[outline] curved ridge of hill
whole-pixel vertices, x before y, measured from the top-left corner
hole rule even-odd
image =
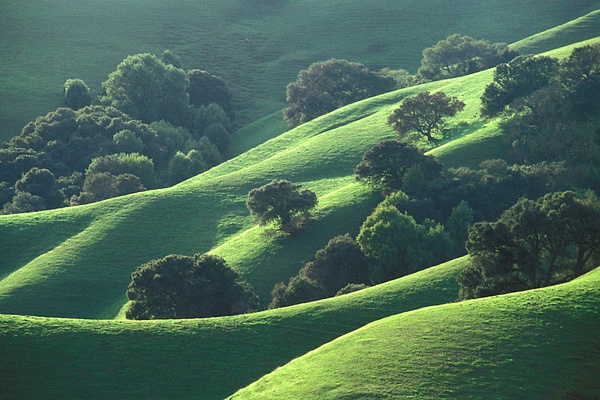
[[[145,262],[171,254],[188,254],[213,252],[224,257],[230,265],[240,270],[252,285],[264,304],[268,303],[271,287],[296,273],[301,264],[336,235],[348,232],[354,234],[379,200],[378,195],[354,181],[353,170],[366,150],[383,139],[392,137],[393,133],[386,123],[387,116],[402,99],[424,90],[442,90],[461,99],[467,106],[453,121],[461,123],[461,137],[431,152],[446,166],[477,165],[481,160],[500,156],[504,150],[495,121],[482,124],[478,117],[481,93],[492,78],[493,70],[488,70],[472,75],[399,90],[347,106],[282,134],[207,172],[171,188],[139,193],[81,207],[0,217],[0,253],[4,255],[0,270],[0,313],[79,318],[115,318],[127,300],[124,293],[136,267]],[[249,189],[268,183],[272,179],[287,179],[301,183],[318,194],[320,201],[316,218],[301,235],[292,238],[269,233],[268,228],[255,228],[244,203]],[[571,46],[555,50],[554,55],[566,55],[572,50]]]
[[[375,320],[409,310],[455,301],[458,289],[455,277],[466,261],[465,257],[383,284],[344,296],[258,313],[230,317],[183,320],[143,321],[121,321],[66,319],[7,315],[0,315],[0,384],[3,398],[66,398],[105,399],[114,398],[157,399],[178,398],[222,399],[258,379],[265,374],[319,346]]]
[[[337,339],[293,361],[233,395],[231,399],[444,399],[595,399],[600,397],[600,349],[598,345],[598,328],[600,324],[600,268],[582,277],[558,286],[426,308],[400,314],[377,321]]]

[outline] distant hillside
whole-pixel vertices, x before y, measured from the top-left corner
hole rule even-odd
[[[600,397],[600,350],[598,346],[600,268],[572,282],[548,288],[421,309],[380,320],[357,330],[295,360],[235,394],[232,399],[436,399],[596,399]]]
[[[17,134],[26,123],[61,106],[62,86],[67,78],[82,78],[96,94],[102,90],[100,85],[126,56],[146,52],[159,54],[167,48],[178,52],[187,68],[201,68],[223,77],[236,93],[236,100],[241,109],[240,120],[245,123],[252,122],[284,107],[286,85],[311,63],[335,57],[361,62],[373,68],[389,67],[407,69],[414,73],[419,66],[422,50],[453,33],[458,33],[495,41],[513,42],[582,16],[600,7],[600,0],[581,1],[499,0],[422,1],[416,0],[382,0],[372,3],[356,0],[232,0],[176,1],[148,0],[92,0],[83,2],[30,0],[25,3],[5,0],[1,2],[0,25],[2,57],[0,63],[0,140],[4,141]]]

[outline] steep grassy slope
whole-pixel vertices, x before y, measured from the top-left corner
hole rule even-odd
[[[600,397],[600,349],[598,345],[598,329],[600,325],[600,268],[587,275],[570,283],[544,289],[421,309],[380,320],[336,340],[286,365],[234,395],[233,399],[442,399],[594,399]]]
[[[468,106],[453,121],[461,123],[462,138],[432,152],[448,166],[475,165],[487,157],[502,155],[502,145],[493,121],[484,126],[477,118],[480,95],[493,74],[490,70],[473,75],[393,92],[346,107],[290,131],[174,188],[136,194],[83,207],[31,214],[0,217],[0,251],[3,255],[0,286],[0,313],[89,318],[111,318],[116,316],[125,302],[124,293],[133,270],[141,263],[173,253],[191,254],[212,251],[224,257],[230,264],[243,272],[265,304],[269,301],[269,290],[279,281],[286,280],[298,270],[302,262],[324,246],[331,237],[348,232],[355,234],[360,224],[379,200],[379,196],[353,181],[352,171],[366,149],[393,134],[385,122],[388,114],[404,97],[425,90],[441,90],[460,97]],[[275,235],[267,228],[254,228],[245,206],[247,191],[276,178],[284,178],[303,183],[319,195],[320,203],[316,220],[300,235],[293,238]],[[571,48],[565,48],[555,54],[566,54]]]
[[[392,134],[385,121],[392,107],[404,97],[426,88],[452,91],[452,81],[447,81],[392,93],[345,108],[286,133],[240,156],[174,188],[138,194],[79,208],[26,215],[0,217],[0,235],[5,238],[0,245],[1,252],[7,255],[2,269],[7,276],[0,282],[0,312],[35,315],[94,318],[115,316],[117,305],[124,303],[124,291],[136,266],[151,259],[174,253],[192,254],[213,249],[242,271],[264,301],[268,301],[268,293],[275,283],[286,279],[301,267],[300,263],[326,244],[331,237],[348,232],[356,234],[359,226],[381,197],[353,181],[353,169],[368,148]],[[320,201],[317,219],[299,236],[292,238],[269,234],[269,228],[251,228],[252,222],[245,207],[245,198],[249,190],[277,177],[303,183],[318,194]],[[72,233],[48,251],[50,245],[36,242],[33,235],[24,256],[10,234],[27,225],[35,226],[32,230],[52,235],[58,230]],[[483,87],[460,96],[470,105],[464,113],[475,114]],[[461,79],[484,80],[492,75],[488,73]],[[455,80],[458,90],[466,84],[460,80]]]
[[[129,55],[145,52],[161,53],[165,48],[179,52],[186,67],[205,69],[223,77],[236,92],[236,100],[243,109],[240,115],[242,121],[251,122],[283,108],[286,84],[311,63],[333,57],[352,59],[376,68],[387,66],[417,71],[423,49],[456,32],[495,41],[512,42],[581,16],[600,7],[600,1],[528,0],[462,0],[456,1],[382,0],[372,3],[356,0],[331,0],[323,1],[301,0],[208,0],[198,1],[178,0],[166,2],[161,0],[90,0],[81,2],[32,0],[25,2],[0,0],[0,46],[3,56],[0,62],[0,141],[18,134],[27,122],[56,108],[61,104],[61,90],[66,78],[83,78],[97,94],[100,90],[100,85],[121,60]]]
[[[452,302],[457,296],[456,272],[465,265],[463,258],[372,288],[333,299],[243,316],[207,319],[139,322],[133,321],[100,321],[42,318],[0,315],[0,385],[3,398],[19,399],[62,398],[108,399],[113,398],[155,399],[184,398],[222,399],[304,353],[377,319],[426,306]]]

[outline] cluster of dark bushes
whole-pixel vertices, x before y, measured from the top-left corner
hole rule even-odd
[[[197,70],[183,71],[177,56],[168,51],[163,54],[162,60],[151,54],[140,54],[126,58],[103,84],[104,93],[94,100],[86,83],[78,79],[70,79],[64,84],[65,106],[26,124],[21,133],[0,147],[0,205],[4,205],[1,213],[19,213],[89,203],[121,195],[175,184],[200,173],[222,162],[228,145],[234,114],[231,92],[221,79],[205,71]]]

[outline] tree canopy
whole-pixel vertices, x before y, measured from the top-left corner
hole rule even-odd
[[[495,69],[493,82],[487,86],[481,99],[482,103],[481,115],[487,117],[492,117],[500,113],[515,100],[528,95],[548,85],[556,80],[559,69],[559,64],[557,59],[545,56],[535,56],[527,55],[517,57],[509,63],[501,64]]]
[[[331,59],[327,61],[311,64],[307,70],[300,71],[297,80],[289,84],[287,88],[287,97],[288,107],[284,111],[284,117],[292,128],[348,104],[393,90],[397,87],[393,78],[384,77],[372,72],[362,64],[345,60]]]
[[[132,301],[126,313],[126,318],[142,320],[153,319],[197,318],[233,315],[253,311],[258,305],[258,299],[249,284],[242,280],[240,274],[229,267],[223,258],[213,255],[196,255],[192,257],[179,255],[170,255],[158,260],[153,260],[140,266],[132,274],[132,279],[127,291],[127,297]]]
[[[443,137],[442,131],[445,126],[446,118],[454,116],[458,112],[464,109],[465,103],[454,97],[449,97],[443,92],[432,93],[425,91],[415,96],[405,99],[402,103],[388,118],[388,122],[398,134],[400,138],[403,138],[411,132],[415,132],[425,137],[427,140],[432,141]]]
[[[463,36],[459,34],[454,34],[442,40],[433,46],[423,50],[423,57],[417,75],[426,80],[437,80],[461,76],[480,71],[511,60],[519,54],[509,49],[507,43],[492,43],[486,40],[478,40],[468,36]]]
[[[301,190],[302,185],[293,183],[287,180],[274,180],[267,184],[258,188],[253,189],[248,193],[247,202],[247,207],[252,215],[256,217],[260,224],[263,225],[271,221],[276,221],[280,226],[283,231],[292,232],[299,228],[311,211],[319,203],[315,193],[309,190]]]
[[[459,274],[460,297],[464,299],[481,297],[546,286],[577,277],[597,265],[600,254],[600,227],[597,222],[600,218],[600,200],[593,194],[578,196],[575,192],[567,191],[548,194],[535,201],[522,198],[508,210],[495,222],[480,222],[471,227],[466,245],[467,250],[470,256],[471,264]]]
[[[189,94],[187,90],[190,81],[185,71],[170,64],[166,64],[154,55],[145,53],[129,56],[118,65],[116,71],[112,72],[103,84],[106,94],[103,98],[103,102],[116,108],[135,118],[147,123],[155,121],[165,120],[179,126],[190,126]]]
[[[427,156],[421,151],[409,143],[402,142],[395,140],[384,140],[365,152],[360,163],[356,166],[355,171],[356,179],[367,183],[388,193],[402,189],[407,172],[412,168],[420,168],[424,179],[432,179],[440,174],[442,170],[441,165],[431,156]]]

